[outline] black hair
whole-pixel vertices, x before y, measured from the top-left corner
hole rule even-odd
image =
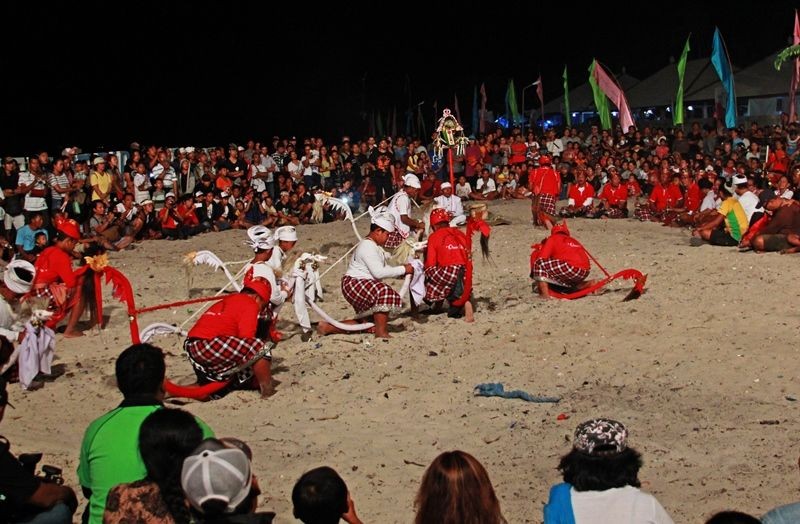
[[[340,516],[348,512],[348,490],[344,481],[335,470],[324,465],[304,473],[296,483],[292,491],[293,515],[305,524],[337,524],[340,520]]]
[[[702,177],[698,182],[698,187],[701,189],[710,189],[713,187],[713,183],[705,177]]]
[[[564,481],[570,484],[578,491],[602,491],[613,488],[618,488],[627,486],[640,487],[638,473],[642,465],[641,455],[635,450],[630,447],[619,453],[613,452],[602,452],[591,455],[573,449],[561,458],[558,467],[562,473]]]
[[[71,239],[75,240],[70,236],[61,231],[56,230],[56,242],[65,241],[63,240]]]
[[[40,217],[38,218],[43,218],[43,214],[42,213],[37,211],[30,214],[28,218],[28,222],[26,223],[30,224],[35,218]]]
[[[184,461],[203,440],[202,430],[192,414],[182,410],[165,408],[154,411],[142,422],[139,435],[139,450],[147,472],[147,479],[157,484],[163,501],[177,524],[187,524],[192,520],[181,485],[181,474]]]
[[[384,230],[385,232],[385,229],[378,225],[373,223],[371,223],[370,226],[370,232],[372,232],[378,229]]]
[[[760,524],[761,520],[748,514],[736,511],[723,511],[717,513],[707,520],[705,524]]]
[[[126,398],[133,396],[154,396],[160,391],[165,377],[165,365],[163,352],[160,348],[146,343],[131,345],[120,354],[116,362],[116,376],[118,388]]]

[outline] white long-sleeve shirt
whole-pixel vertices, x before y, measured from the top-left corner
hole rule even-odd
[[[444,195],[440,195],[434,199],[437,205],[450,213],[454,217],[465,215],[462,202],[459,197],[452,195],[448,197]]]
[[[366,238],[360,241],[352,257],[348,268],[345,274],[353,278],[360,279],[376,279],[380,280],[385,278],[398,277],[405,275],[405,266],[393,266],[387,265],[386,261],[389,255],[371,239]]]

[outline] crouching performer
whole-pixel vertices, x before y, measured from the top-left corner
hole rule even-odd
[[[450,227],[451,216],[446,210],[437,208],[431,212],[430,221],[433,232],[428,240],[425,262],[425,302],[432,305],[434,310],[441,310],[444,299],[449,302],[448,317],[465,317],[465,321],[474,322],[474,313],[470,298],[472,290],[472,263],[467,236],[455,227]]]
[[[230,381],[230,387],[237,389],[259,389],[263,398],[270,396],[274,391],[271,374],[271,357],[272,341],[256,338],[259,314],[269,305],[271,293],[270,284],[260,277],[247,282],[240,293],[230,295],[217,302],[204,313],[189,332],[184,347],[201,385],[214,381]]]
[[[358,318],[371,316],[374,326],[371,330],[377,338],[389,338],[388,329],[388,318],[390,313],[399,311],[402,307],[402,299],[396,291],[381,280],[387,278],[396,278],[413,273],[413,266],[409,264],[393,266],[387,264],[388,255],[383,249],[390,236],[395,230],[394,216],[387,212],[376,213],[370,208],[372,216],[369,235],[358,243],[348,268],[341,282],[342,295],[353,307]],[[318,325],[318,332],[323,335],[346,332],[327,322],[321,321]],[[343,322],[347,324],[358,324],[360,320],[352,319]]]
[[[531,277],[536,281],[538,290],[542,298],[550,298],[548,286],[553,285],[572,290],[581,289],[593,283],[586,280],[590,272],[590,262],[584,247],[575,239],[571,237],[565,221],[552,226],[550,237],[546,238],[538,253],[534,251],[531,273]]]

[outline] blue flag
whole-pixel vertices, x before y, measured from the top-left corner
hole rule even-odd
[[[713,47],[711,57],[711,61],[720,79],[727,94],[727,101],[725,115],[725,124],[727,128],[732,128],[736,127],[737,114],[736,109],[736,98],[734,86],[734,80],[730,62],[725,46],[718,28],[716,28],[713,39]]]

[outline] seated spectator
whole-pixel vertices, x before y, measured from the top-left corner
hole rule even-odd
[[[34,212],[29,216],[28,223],[17,231],[15,243],[16,244],[17,256],[30,262],[35,262],[38,252],[33,252],[37,249],[36,235],[43,234],[45,238],[45,248],[47,241],[47,230],[43,229],[44,221],[42,213],[38,212]]]
[[[415,524],[505,524],[506,521],[502,514],[499,501],[495,493],[487,472],[478,460],[466,452],[456,450],[443,453],[436,457],[424,474],[415,501],[416,515],[414,520]]]
[[[780,197],[776,197],[766,203],[766,209],[773,215],[771,220],[751,239],[746,236],[741,243],[743,247],[751,246],[755,251],[780,251],[789,249],[792,245],[788,239],[792,235],[795,239],[800,233],[800,203]],[[753,226],[754,231],[758,228]]]
[[[713,217],[694,229],[691,241],[694,246],[701,245],[703,240],[707,241],[713,245],[724,246],[737,246],[749,228],[745,212],[738,200],[733,196],[734,190],[731,185],[722,185],[719,190],[721,196],[725,199]]]
[[[351,180],[344,180],[340,193],[340,198],[347,203],[353,213],[360,211],[361,194],[355,189]]]
[[[427,203],[438,197],[441,193],[441,181],[438,180],[435,173],[431,171],[426,175],[424,180],[421,182],[421,186],[417,197],[421,203]]]
[[[342,520],[350,524],[362,524],[356,513],[355,506],[344,480],[331,467],[318,467],[303,474],[292,489],[293,516],[305,524],[335,524]]]
[[[139,454],[146,469],[146,476],[133,482],[118,485],[109,491],[103,515],[103,523],[140,522],[162,524],[189,523],[191,518],[181,486],[181,474],[184,461],[203,440],[202,430],[191,413],[178,409],[157,409],[142,421],[138,436]]]
[[[196,524],[269,524],[274,520],[275,513],[256,513],[258,497],[261,493],[257,479],[251,470],[252,452],[245,443],[236,439],[206,439],[184,460],[181,473],[181,485],[185,496],[190,505],[191,521]]]
[[[657,524],[672,524],[672,520],[655,498],[639,489],[641,484],[638,478],[638,473],[642,465],[641,455],[633,448],[628,447],[628,432],[624,425],[613,420],[600,418],[590,420],[579,425],[575,431],[572,450],[560,459],[558,469],[562,472],[564,483],[551,487],[548,503],[544,506],[544,524],[571,522],[578,524],[617,524],[621,522]]]
[[[52,524],[69,524],[78,505],[75,493],[71,488],[53,483],[45,482],[23,466],[19,459],[10,453],[10,443],[4,438],[0,436],[0,520],[10,523],[37,522]],[[6,380],[0,376],[0,421],[2,421],[5,409],[9,405]]]
[[[365,176],[358,190],[361,195],[364,202],[365,206],[372,206],[376,204],[376,200],[377,190],[376,186],[373,184],[370,176]]]
[[[142,226],[136,239],[157,239],[161,238],[161,223],[155,210],[154,201],[147,199],[141,203],[140,217],[142,222]]]
[[[147,474],[146,466],[139,454],[139,429],[143,422],[150,414],[163,408],[165,369],[164,357],[160,348],[147,344],[137,344],[129,347],[120,354],[115,364],[117,385],[124,398],[120,405],[91,423],[86,430],[81,447],[79,464],[77,473],[84,494],[89,500],[85,515],[91,524],[99,524],[102,519],[108,491],[116,485],[141,479]],[[205,437],[213,437],[213,432],[200,419],[195,419]]]
[[[469,200],[472,192],[472,188],[470,184],[467,180],[465,176],[460,176],[456,184],[455,191],[456,196],[463,200]]]
[[[488,169],[482,169],[480,177],[476,184],[475,190],[469,195],[471,199],[478,200],[493,200],[497,198],[498,194],[495,182],[490,176]]]

